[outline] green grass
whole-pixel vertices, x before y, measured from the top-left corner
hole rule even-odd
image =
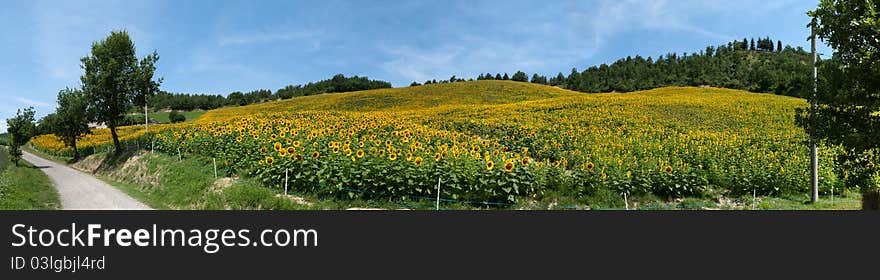
[[[157,112],[155,113],[149,113],[149,117],[155,120],[160,123],[170,123],[169,112]],[[207,111],[179,111],[178,113],[184,115],[187,121],[191,121],[196,119],[205,113]],[[134,114],[133,117],[142,121],[143,121],[144,114]]]
[[[24,161],[20,162],[19,166],[16,166],[9,161],[7,156],[7,152],[5,148],[0,148],[0,188],[0,209],[7,210],[54,210],[60,208],[60,199],[58,194],[47,175],[38,168]]]

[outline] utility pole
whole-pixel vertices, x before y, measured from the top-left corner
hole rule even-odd
[[[819,200],[818,193],[818,162],[817,145],[814,133],[816,132],[812,131],[816,128],[811,127],[810,137],[811,145],[811,187],[812,191],[811,198],[811,202],[815,203]],[[817,23],[816,18],[813,18],[811,25],[811,50],[813,58],[813,82],[814,86],[813,95],[813,101],[811,105],[811,115],[815,116],[817,109],[817,96],[818,86],[817,63],[818,57],[816,49],[816,29]]]

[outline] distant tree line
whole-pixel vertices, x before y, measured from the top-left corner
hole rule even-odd
[[[181,93],[175,94],[162,91],[148,99],[149,107],[158,110],[166,109],[184,111],[216,109],[225,106],[241,106],[282,99],[326,93],[333,93],[386,88],[393,86],[389,82],[377,80],[370,80],[369,78],[356,76],[346,77],[342,74],[337,74],[330,79],[308,83],[304,85],[289,85],[274,92],[267,89],[260,89],[244,93],[239,91],[233,92],[226,96],[215,94],[185,94]]]
[[[525,72],[517,71],[511,76],[506,73],[487,73],[478,75],[475,80],[507,80],[550,85],[583,92],[627,92],[667,86],[712,86],[746,90],[756,92],[765,92],[791,96],[802,96],[802,92],[810,87],[810,76],[811,54],[801,48],[783,47],[781,41],[774,41],[767,37],[758,40],[746,38],[715,47],[710,46],[697,53],[671,53],[657,58],[637,56],[620,59],[613,63],[590,67],[582,71],[573,68],[568,75],[562,73],[549,77],[535,73],[530,77]],[[459,82],[464,80],[453,76],[448,80],[428,80],[424,84]],[[418,82],[413,82],[410,86],[419,86]]]

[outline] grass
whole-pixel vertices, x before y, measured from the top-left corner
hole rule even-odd
[[[48,176],[38,168],[22,160],[17,167],[9,161],[6,148],[0,148],[0,209],[7,210],[54,210],[59,209],[61,204],[59,196]]]
[[[149,113],[149,117],[155,120],[160,123],[170,123],[169,112],[157,112],[155,113]],[[184,115],[187,121],[191,121],[196,119],[202,115],[206,113],[206,111],[179,111],[178,113]],[[133,117],[142,121],[143,121],[144,114],[134,114]]]

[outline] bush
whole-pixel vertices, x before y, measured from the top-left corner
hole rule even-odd
[[[171,111],[169,114],[169,119],[171,123],[178,123],[186,121],[186,117],[182,114],[176,111]]]

